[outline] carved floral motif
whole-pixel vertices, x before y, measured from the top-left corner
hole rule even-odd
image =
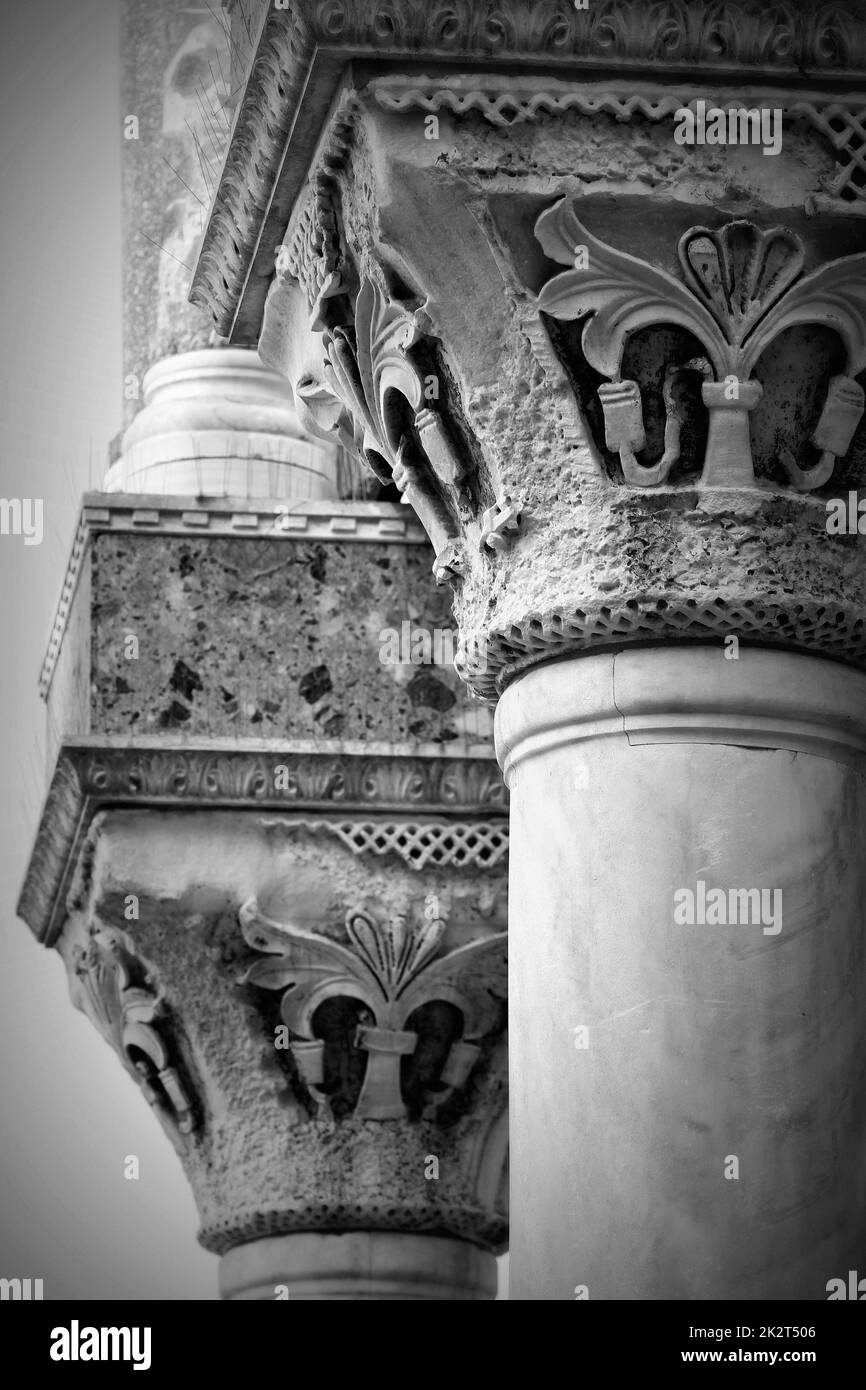
[[[535,233],[548,257],[572,268],[550,279],[538,296],[538,309],[558,320],[586,319],[581,348],[588,363],[610,381],[597,392],[604,411],[607,447],[619,453],[626,482],[638,487],[664,483],[679,457],[679,423],[672,408],[669,379],[678,372],[697,371],[703,376],[702,397],[711,417],[702,481],[705,486],[754,486],[748,414],[761,400],[762,388],[750,375],[763,352],[785,329],[802,324],[826,324],[842,337],[847,353],[846,373],[831,380],[826,404],[812,440],[822,456],[811,469],[802,469],[784,452],[780,460],[791,482],[802,491],[817,488],[829,480],[837,457],[846,454],[863,410],[863,390],[853,378],[866,368],[866,254],[843,257],[802,277],[803,251],[799,238],[782,226],[762,230],[745,219],[731,222],[718,231],[696,226],[682,236],[677,250],[685,282],[592,236],[580,221],[570,199],[563,199],[539,217]],[[664,456],[653,467],[639,462],[636,455],[646,444],[638,383],[621,379],[622,356],[630,333],[662,322],[687,329],[703,343],[708,356],[669,366],[665,396],[668,409]]]
[[[425,394],[425,375],[410,353],[429,327],[423,309],[413,313],[389,298],[375,281],[364,277],[355,305],[353,326],[336,328],[325,333],[326,353],[322,382],[306,376],[294,385],[301,420],[312,432],[327,438],[336,434],[343,446],[365,461],[382,482],[394,481],[405,501],[413,506],[434,546],[437,558],[433,568],[438,581],[461,572],[456,519],[463,497],[460,485],[466,471],[449,438],[439,413],[431,408]],[[412,430],[407,427],[407,412],[411,412]]]
[[[171,1064],[169,1046],[160,1024],[164,1005],[123,934],[114,930],[104,929],[93,932],[86,948],[75,948],[71,991],[73,1003],[89,1016],[103,1036],[119,1055],[125,1068],[136,1080],[179,1152],[184,1152],[184,1138],[194,1127],[193,1107],[177,1067]]]
[[[315,1012],[327,999],[353,998],[366,1006],[353,1043],[368,1054],[365,1075],[354,1113],[357,1119],[378,1120],[405,1119],[408,1113],[401,1087],[400,1058],[414,1053],[420,1035],[406,1024],[422,1005],[442,1001],[454,1005],[463,1016],[463,1035],[451,1045],[435,1091],[429,1095],[429,1112],[435,1112],[455,1089],[464,1085],[480,1055],[479,1041],[496,1025],[506,993],[506,935],[500,934],[466,945],[436,959],[446,922],[427,908],[421,922],[412,923],[400,915],[384,923],[361,911],[350,911],[345,919],[349,946],[264,916],[253,899],[240,910],[241,931],[249,945],[268,956],[245,971],[243,983],[281,992],[280,1016],[293,1035],[291,1047],[300,1075],[317,1104],[327,1109],[328,1097],[322,1089],[325,1043],[315,1032]]]

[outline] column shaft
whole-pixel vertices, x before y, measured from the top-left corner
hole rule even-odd
[[[861,850],[866,832],[866,677],[827,662],[768,650],[745,650],[738,661],[725,661],[720,647],[634,650],[537,667],[506,690],[497,713],[498,752],[511,790],[510,971],[512,1295],[519,1299],[824,1299],[828,1280],[858,1266],[866,1217],[864,1094],[866,1023],[861,1004],[866,973],[862,915],[866,876]]]

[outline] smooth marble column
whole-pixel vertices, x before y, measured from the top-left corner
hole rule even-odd
[[[230,1250],[220,1263],[220,1291],[223,1298],[245,1301],[287,1300],[489,1300],[495,1298],[497,1284],[496,1257],[465,1241],[441,1237],[387,1232],[351,1232],[343,1234],[302,1233],[256,1241]]]
[[[593,655],[534,668],[507,688],[497,710],[497,750],[511,793],[510,933],[511,1297],[519,1299],[827,1299],[827,1281],[863,1264],[866,1217],[866,779],[866,676],[839,664],[775,650],[742,647],[731,661],[720,644]],[[728,917],[731,889],[766,889],[766,915],[737,898],[737,924],[681,923],[691,889],[699,917],[699,886],[725,890]]]
[[[157,362],[144,376],[144,405],[124,435],[121,455],[106,476],[105,491],[160,495],[223,497],[298,502],[338,498],[338,447],[311,438],[300,425],[286,380],[262,364],[257,353],[248,349],[210,348],[170,356]]]

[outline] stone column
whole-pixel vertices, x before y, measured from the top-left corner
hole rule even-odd
[[[107,472],[105,491],[132,494],[272,500],[276,511],[280,503],[328,500],[338,498],[339,447],[314,439],[301,427],[285,380],[262,363],[256,351],[240,348],[204,348],[163,358],[143,376],[143,406],[125,433],[120,456]]]
[[[188,6],[176,0],[134,0],[124,6],[122,32],[124,308],[124,384],[126,431],[116,443],[105,486],[109,492],[270,499],[284,501],[335,499],[340,495],[339,447],[311,439],[298,420],[286,380],[262,364],[253,342],[227,349],[201,310],[188,303],[189,283],[226,147],[232,114],[250,57],[253,29],[260,19],[252,0],[234,0],[233,4]]]
[[[63,955],[75,1004],[88,1014],[163,1123],[196,1196],[204,1246],[222,1256],[220,1288],[226,1298],[402,1298],[475,1300],[496,1297],[496,1262],[507,1232],[507,1126],[505,1070],[506,793],[493,756],[489,710],[473,708],[456,674],[416,641],[449,628],[448,600],[429,575],[426,539],[411,512],[388,503],[300,502],[278,517],[254,501],[106,493],[88,496],[42,675],[50,725],[63,732],[18,911],[40,940]]]
[[[866,890],[866,675],[811,657],[752,646],[728,663],[720,644],[625,650],[537,666],[507,687],[497,710],[497,746],[511,794],[511,949],[512,1285],[516,1297],[618,1299],[822,1299],[829,1279],[857,1266],[865,1216],[859,1178],[866,1152],[862,1095],[855,1080],[866,1061],[866,1027],[860,1001],[866,965],[860,913]]]
[[[200,1243],[220,1255],[220,1292],[228,1299],[493,1299],[497,1288],[496,1258],[506,1231],[505,989],[505,878],[460,851],[461,827],[428,813],[414,826],[393,811],[401,778],[424,780],[427,803],[437,798],[421,758],[365,760],[361,767],[292,750],[238,752],[234,760],[111,749],[91,749],[78,765],[80,785],[102,785],[103,808],[92,820],[76,867],[67,919],[55,943],[69,970],[73,1001],[91,1017],[152,1104],[177,1150],[200,1209]],[[469,765],[455,761],[444,772],[466,813],[481,787]],[[311,814],[309,802],[342,775],[342,807]],[[187,794],[155,808],[162,778],[187,781]],[[273,783],[282,758],[294,791],[282,797]],[[124,787],[133,806],[118,807]]]
[[[865,65],[863,14],[736,1],[689,6],[612,1],[581,12],[510,0],[492,14],[471,5],[441,13],[413,0],[396,17],[373,1],[353,7],[293,4],[265,21],[192,291],[232,340],[259,333],[262,357],[287,375],[308,426],[339,440],[400,490],[428,530],[437,575],[451,586],[462,639],[457,665],[475,695],[494,704],[514,826],[511,880],[512,1137],[515,1147],[512,1286],[516,1298],[818,1298],[852,1266],[862,1227],[866,1038],[855,1007],[865,982],[860,933],[866,590],[856,494],[866,470],[863,137],[853,96]],[[722,113],[697,136],[698,101]]]
[[[190,266],[228,125],[227,43],[237,72],[239,42],[261,5],[233,4],[231,41],[217,11],[161,1],[127,7],[125,30],[126,385],[130,419],[102,492],[86,496],[39,684],[51,716],[53,775],[18,910],[39,939],[64,957],[74,1003],[88,1014],[166,1128],[197,1198],[203,1245],[221,1256],[221,1295],[241,1299],[493,1299],[507,1230],[507,1125],[505,1071],[506,793],[493,758],[491,712],[473,706],[446,656],[453,638],[446,591],[435,589],[424,533],[410,509],[360,498],[341,458],[342,441],[310,436],[311,409],[248,340],[228,345],[185,300]]]

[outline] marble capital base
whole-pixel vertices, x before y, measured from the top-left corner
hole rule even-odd
[[[839,664],[767,649],[740,648],[738,660],[726,660],[721,646],[654,648],[570,660],[533,669],[507,689],[497,711],[497,749],[511,792],[510,964],[511,1290],[516,1299],[826,1300],[828,1282],[863,1264],[866,1241],[866,855],[866,677]],[[699,896],[720,889],[778,892],[778,922],[744,911],[706,913]]]
[[[381,1232],[355,1232],[343,1234],[300,1233],[255,1241],[232,1249],[221,1259],[219,1275],[221,1297],[228,1300],[257,1301],[286,1298],[290,1300],[490,1300],[496,1297],[497,1273],[495,1256],[465,1241],[439,1237]]]

